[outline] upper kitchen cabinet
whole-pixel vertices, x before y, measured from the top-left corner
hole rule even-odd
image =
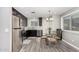
[[[20,22],[20,26],[26,27],[27,25],[27,17],[26,17],[15,9],[16,8],[12,8],[12,14],[18,17],[19,17]]]
[[[42,26],[42,17],[39,17],[39,26]]]
[[[27,25],[27,18],[23,17],[22,18],[22,26],[26,27]]]

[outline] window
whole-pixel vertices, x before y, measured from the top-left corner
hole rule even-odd
[[[70,17],[68,16],[63,18],[64,20],[64,25],[63,25],[65,30],[70,30],[70,24],[69,20],[70,22]]]
[[[72,30],[79,31],[79,13],[74,14],[76,15],[72,15]]]
[[[76,13],[75,13],[71,15],[67,16],[63,18],[64,22],[63,21],[64,30],[68,30],[79,31],[79,12],[78,12]]]

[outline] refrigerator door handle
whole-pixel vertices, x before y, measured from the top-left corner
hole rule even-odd
[[[20,28],[12,28],[15,29],[22,29]]]

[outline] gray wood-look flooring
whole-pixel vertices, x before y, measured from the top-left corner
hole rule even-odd
[[[34,37],[33,39],[32,37],[27,39],[26,38],[26,42],[24,45],[23,43],[22,50],[21,48],[20,52],[79,52],[73,48],[72,48],[66,44],[62,41],[58,41],[58,43],[54,45],[53,44],[49,45],[46,45],[44,39],[36,38]],[[31,41],[27,44],[26,44],[28,42],[29,39]]]

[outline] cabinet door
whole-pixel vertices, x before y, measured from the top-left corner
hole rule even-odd
[[[40,17],[39,20],[39,26],[42,26],[42,17]]]

